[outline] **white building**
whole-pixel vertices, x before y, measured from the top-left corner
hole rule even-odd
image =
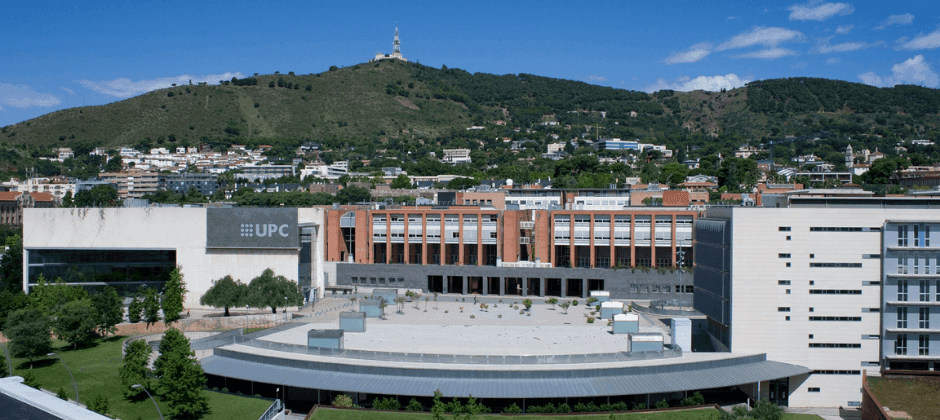
[[[443,149],[444,155],[442,162],[447,163],[453,164],[464,163],[471,163],[470,150],[468,149]]]
[[[109,284],[132,291],[142,285],[155,285],[163,282],[167,271],[180,266],[188,290],[184,304],[186,308],[200,308],[199,299],[211,286],[213,281],[228,275],[247,283],[268,268],[298,283],[304,291],[316,291],[317,296],[322,296],[324,281],[322,265],[323,257],[323,208],[193,208],[148,207],[144,208],[97,208],[93,209],[25,208],[23,219],[23,235],[24,291],[36,284],[39,274],[50,280],[60,277],[69,282],[81,273],[81,285]]]
[[[859,406],[861,399],[861,370],[878,371],[880,366],[883,256],[882,251],[882,231],[888,220],[940,220],[940,213],[928,208],[928,200],[906,199],[819,197],[791,197],[788,206],[781,208],[710,208],[696,226],[695,308],[707,315],[707,330],[715,343],[734,352],[766,351],[768,359],[807,367],[814,370],[813,374],[762,384],[762,397],[794,407],[814,407]],[[931,200],[930,206],[938,206],[938,200]]]

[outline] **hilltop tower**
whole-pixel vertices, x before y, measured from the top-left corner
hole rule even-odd
[[[395,34],[393,42],[393,52],[390,54],[377,53],[373,59],[369,60],[371,62],[388,59],[396,59],[404,61],[409,61],[404,57],[402,55],[400,49],[400,40],[397,26],[395,29]]]

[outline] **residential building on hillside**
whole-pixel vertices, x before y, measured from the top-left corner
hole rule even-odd
[[[17,226],[21,226],[23,222],[23,210],[27,208],[49,208],[58,206],[58,201],[52,194],[40,192],[38,193],[33,193],[13,191],[0,191],[0,225]]]
[[[239,168],[241,172],[235,174],[235,178],[245,180],[249,182],[260,182],[269,179],[274,179],[286,176],[291,176],[295,175],[295,168],[291,165],[253,165],[249,166],[243,166]]]
[[[468,149],[443,149],[444,155],[442,162],[452,164],[467,163],[471,163],[470,150]]]

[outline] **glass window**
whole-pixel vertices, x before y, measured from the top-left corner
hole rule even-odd
[[[908,324],[907,323],[908,307],[897,307],[897,328],[907,328]]]
[[[899,254],[897,258],[897,274],[907,274],[907,261],[906,254]]]
[[[929,335],[925,334],[921,334],[919,337],[919,342],[918,347],[919,351],[918,354],[922,356],[929,356]]]
[[[929,329],[930,322],[929,318],[930,314],[930,308],[923,307],[919,309],[919,325],[918,325],[920,329]]]
[[[929,282],[926,280],[921,280],[919,286],[919,301],[924,302],[929,301]]]
[[[907,236],[908,228],[906,225],[899,225],[898,228],[898,247],[908,247],[908,240]]]
[[[895,341],[895,355],[907,355],[907,334],[899,334]]]
[[[909,281],[905,280],[898,281],[898,285],[897,300],[903,302],[908,301],[908,282]]]

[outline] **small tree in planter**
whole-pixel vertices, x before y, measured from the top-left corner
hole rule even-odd
[[[385,314],[385,309],[388,305],[388,304],[385,298],[381,299],[380,300],[379,306],[381,313],[380,315],[383,320],[386,319]]]
[[[413,294],[413,298],[415,305],[415,309],[420,309],[419,305],[420,299],[422,296],[422,294],[417,292],[416,292],[414,293]]]
[[[424,297],[425,303],[425,308],[424,312],[427,312],[427,307],[429,299],[430,298],[426,296]]]
[[[405,306],[406,298],[402,297],[396,297],[395,301],[397,305],[397,313],[402,314],[404,306]]]
[[[566,301],[559,304],[560,308],[561,306],[565,312],[566,315],[567,313],[567,311],[570,306],[571,306],[571,302]]]
[[[439,295],[436,291],[433,295],[433,299],[435,303],[435,309],[439,309],[438,306],[438,295]]]
[[[556,298],[551,298],[547,300],[547,303],[551,304],[553,308],[552,307],[553,311],[555,306],[558,302],[558,299]]]
[[[524,306],[526,311],[530,310],[533,303],[531,299],[526,298],[522,302]]]
[[[587,300],[587,306],[595,306],[595,302],[599,301],[598,300],[597,298],[593,297],[589,297]]]

